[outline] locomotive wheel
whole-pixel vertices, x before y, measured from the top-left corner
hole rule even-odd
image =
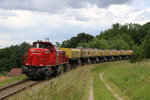
[[[104,56],[104,61],[107,62],[109,60],[105,57]]]
[[[64,72],[68,72],[67,71],[71,70],[71,65],[70,64],[66,64],[64,70]]]
[[[96,57],[96,63],[99,63],[100,61],[98,57]]]
[[[61,75],[64,71],[64,66],[63,65],[59,65],[57,68],[57,75]]]
[[[79,58],[78,60],[78,65],[81,66],[82,64],[82,62]]]
[[[91,64],[91,61],[89,57],[87,60],[88,65],[89,64]]]
[[[53,69],[53,74],[52,74],[54,77],[58,76],[62,73],[60,67],[61,66],[54,66]]]

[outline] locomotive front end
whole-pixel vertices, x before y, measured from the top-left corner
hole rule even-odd
[[[47,58],[49,55],[50,51],[48,49],[36,48],[30,48],[28,51],[28,56],[27,54],[25,65],[28,66],[37,66],[41,67],[46,65],[47,63]]]
[[[27,54],[25,55],[24,60],[24,66],[22,66],[22,70],[24,74],[25,74],[29,77],[35,78],[44,77],[45,77],[47,72],[49,74],[51,73],[50,69],[48,69],[45,67],[51,64],[50,57],[51,53],[50,51],[50,47],[49,43],[45,42],[34,42],[32,48],[29,49]]]

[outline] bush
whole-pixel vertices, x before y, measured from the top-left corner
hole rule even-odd
[[[143,58],[150,58],[150,30],[144,39],[144,41],[142,43],[142,50]]]

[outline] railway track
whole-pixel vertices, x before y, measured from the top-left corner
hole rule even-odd
[[[0,100],[6,99],[7,98],[23,90],[36,84],[40,82],[41,81],[33,81],[28,79],[24,79],[24,80],[19,81],[15,83],[11,84],[8,85],[0,88]]]

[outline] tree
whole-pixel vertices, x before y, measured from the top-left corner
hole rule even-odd
[[[73,37],[68,40],[64,40],[61,45],[61,47],[75,48],[79,45],[80,42],[83,42],[81,43],[85,42],[89,42],[95,37],[89,34],[83,33],[79,33],[77,36]]]
[[[144,57],[142,58],[150,58],[150,31],[146,32],[148,33],[144,39],[143,43],[142,44],[142,50],[143,48],[142,52]]]
[[[96,38],[88,44],[88,47],[91,48],[104,49],[109,49],[108,41],[104,39],[100,39]]]
[[[150,26],[150,22],[149,22],[145,24],[141,27],[140,34],[141,32],[140,37],[143,38],[148,34],[149,34]]]
[[[114,38],[116,39],[112,39],[112,41],[109,41],[110,50],[111,49],[124,50],[129,50],[130,48],[130,47],[127,42],[126,42],[121,38]]]
[[[120,28],[121,25],[118,23],[114,24],[113,23],[112,28]]]
[[[141,45],[139,46],[134,46],[133,48],[133,52],[134,52],[131,59],[131,62],[135,62],[139,61],[143,59],[142,49]]]
[[[70,41],[71,40],[64,40],[60,46],[63,47],[68,47],[68,45]]]
[[[28,43],[24,42],[19,45],[13,45],[9,47],[2,49],[0,49],[0,72],[7,71],[8,71],[12,68],[15,67],[21,67],[22,65],[22,60],[25,53],[27,53],[27,51],[30,47],[31,45]]]

